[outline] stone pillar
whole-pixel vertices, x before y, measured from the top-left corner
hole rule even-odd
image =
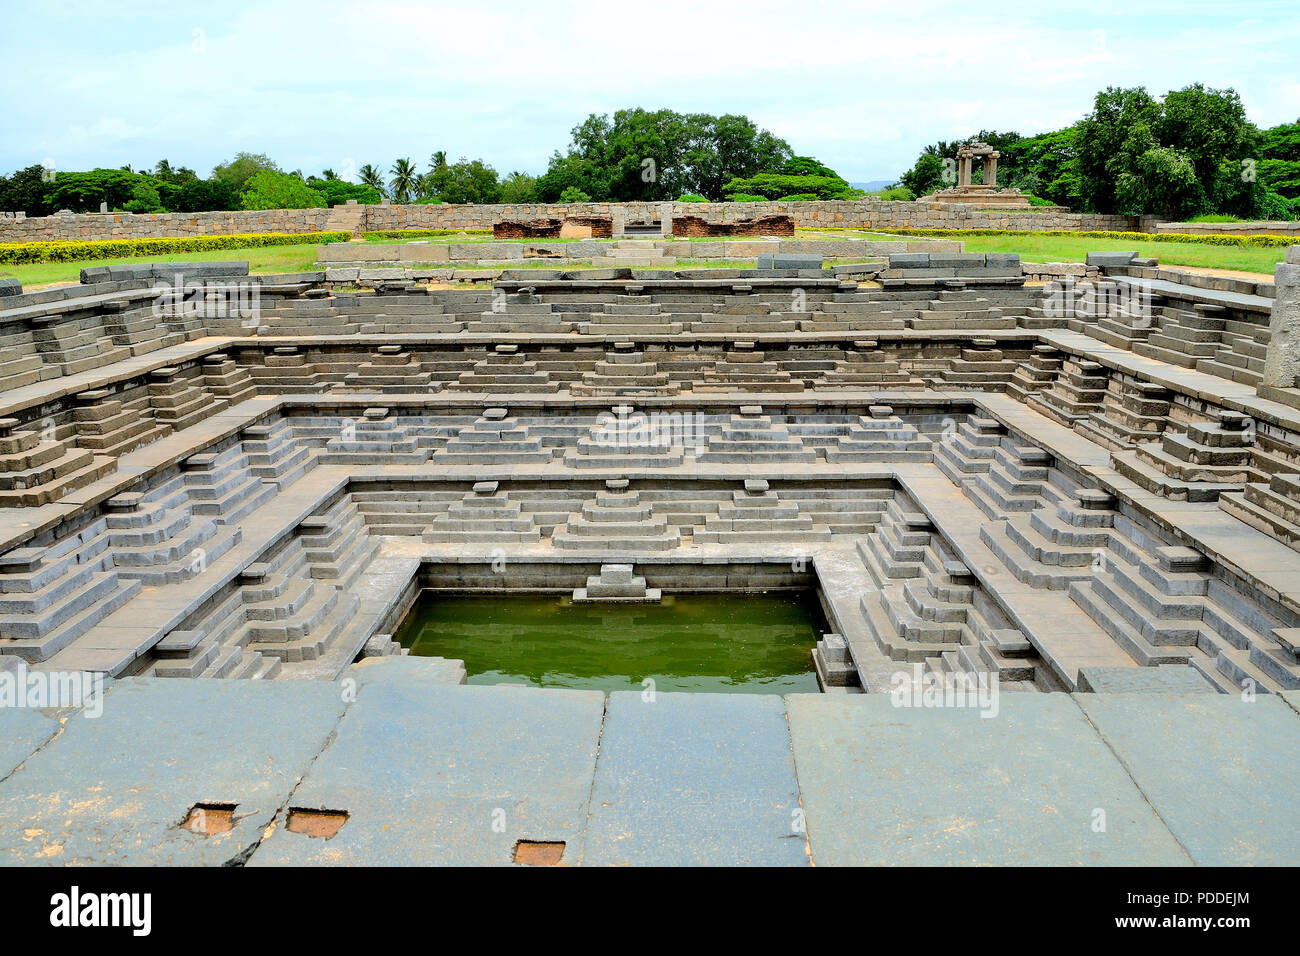
[[[612,226],[612,238],[617,239],[623,238],[625,234],[626,214],[626,207],[621,204],[615,204],[611,206]]]
[[[996,186],[996,170],[999,153],[994,152],[985,157],[983,175],[983,183],[987,186]]]
[[[1275,271],[1276,296],[1271,313],[1270,326],[1271,337],[1267,350],[1261,388],[1261,394],[1264,387],[1295,388],[1300,374],[1300,244],[1287,248],[1285,262],[1277,264]]]
[[[661,203],[659,207],[659,217],[661,224],[661,233],[664,238],[668,238],[672,236],[673,232],[673,203]]]
[[[972,159],[967,156],[958,156],[958,180],[957,185],[961,187],[970,185],[972,176]]]

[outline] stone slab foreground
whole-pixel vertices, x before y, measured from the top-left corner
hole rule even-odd
[[[1293,819],[1300,793],[1300,694],[1261,695],[1253,701],[1211,694],[1001,694],[992,719],[973,708],[895,708],[888,695],[722,695],[614,693],[457,685],[444,664],[392,657],[381,667],[353,666],[342,682],[125,679],[108,686],[102,716],[0,710],[0,864],[510,864],[520,840],[540,846],[541,860],[567,865],[634,864],[700,865],[1007,864],[1162,865],[1293,863],[1300,848]],[[231,829],[204,835],[181,826],[194,805],[235,806]],[[331,811],[337,830],[329,837],[290,822],[300,811]]]
[[[584,864],[657,865],[799,865],[808,863],[802,822],[798,819],[798,790],[782,699],[774,695],[659,693],[648,698],[635,691],[610,694],[595,781]]]
[[[823,865],[960,865],[983,864],[1038,865],[1186,865],[1189,861],[1112,753],[1093,731],[1070,695],[1000,695],[998,715],[985,719],[977,708],[896,708],[887,694],[846,697],[794,695],[787,698],[793,744],[814,860]],[[1105,830],[1094,829],[1098,811],[1104,812]]]
[[[338,685],[326,682],[129,679],[113,682],[105,691],[102,716],[89,718],[84,711],[65,717],[61,732],[0,784],[0,864],[217,865],[235,861],[254,847],[326,743],[345,707]],[[234,807],[233,827],[224,833],[205,835],[180,827],[196,803]]]
[[[342,864],[347,865],[510,864],[517,840],[565,844],[563,863],[579,856],[604,706],[601,692],[450,685],[419,685],[407,680],[385,681],[371,678],[362,686],[338,728],[338,734],[293,797],[292,806],[347,812],[347,822],[329,839],[277,829],[250,861],[256,865]]]

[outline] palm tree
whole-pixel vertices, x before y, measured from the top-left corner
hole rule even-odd
[[[439,150],[433,153],[431,157],[431,167],[435,170],[445,166],[447,162],[447,155],[445,151]]]
[[[375,167],[371,164],[365,164],[358,169],[358,176],[361,183],[375,189],[382,195],[386,195],[386,185],[384,181],[383,174]]]
[[[392,177],[390,183],[393,199],[399,203],[408,203],[417,186],[418,175],[409,158],[399,158],[394,164],[390,171]]]

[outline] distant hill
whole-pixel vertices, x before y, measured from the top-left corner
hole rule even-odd
[[[876,191],[887,187],[893,184],[897,180],[875,180],[864,182],[851,182],[850,186],[868,191]]]

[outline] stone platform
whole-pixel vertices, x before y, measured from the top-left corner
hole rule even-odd
[[[898,251],[866,270],[813,269],[788,259],[763,270],[515,270],[488,287],[432,288],[395,275],[364,289],[338,287],[322,273],[259,278],[256,316],[155,310],[152,267],[101,267],[80,290],[6,295],[0,335],[0,681],[111,678],[102,721],[0,706],[0,844],[16,861],[373,862],[510,862],[514,855],[565,862],[921,862],[937,851],[961,862],[1263,862],[1295,848],[1272,809],[1295,789],[1278,764],[1292,753],[1300,661],[1300,391],[1268,370],[1275,341],[1290,349],[1292,295],[1186,281],[1130,253],[1092,257],[1087,304],[1124,302],[1105,316],[1057,308],[1081,288],[1029,285],[1014,255]],[[461,662],[410,659],[393,636],[421,592],[546,593],[581,600],[650,601],[679,592],[810,591],[826,620],[807,657],[825,695],[784,699],[618,695],[461,686]],[[996,720],[958,708],[892,708],[892,689],[971,681],[999,692]],[[253,281],[234,264],[174,266],[220,302],[229,281]],[[1245,754],[1254,778],[1230,779],[1231,752]],[[1244,823],[1221,822],[1248,804],[1261,809]]]
[[[896,706],[888,694],[855,697],[615,693],[467,686],[457,668],[433,659],[394,658],[354,665],[338,683],[125,679],[108,685],[99,715],[0,709],[0,861],[12,865],[507,865],[537,849],[561,865],[1196,865],[1288,864],[1300,849],[1290,815],[1300,791],[1289,757],[1300,748],[1300,699],[1293,693],[1246,702],[1213,694],[1004,695],[990,710]],[[207,807],[206,828],[192,825],[195,806]]]

